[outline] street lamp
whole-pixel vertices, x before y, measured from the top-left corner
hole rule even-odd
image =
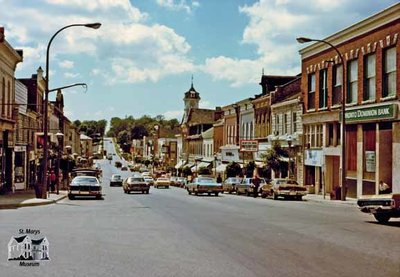
[[[62,138],[63,140],[64,134],[59,131],[55,134],[57,138],[58,142],[57,157],[56,177],[56,184],[57,190],[56,188],[56,193],[59,194],[59,179],[60,167],[61,151],[63,147]]]
[[[216,169],[217,165],[217,155],[218,154],[214,153],[214,177],[218,176],[217,175]]]
[[[317,39],[313,39],[304,37],[300,37],[295,40],[300,43],[316,42],[320,42],[328,45],[335,50],[339,57],[342,65],[342,92],[341,115],[341,153],[342,157],[341,164],[342,169],[341,180],[341,200],[344,201],[346,200],[346,194],[345,196],[346,190],[346,156],[345,158],[346,142],[345,127],[346,123],[345,119],[346,103],[345,80],[345,65],[343,56],[336,46],[325,40]]]
[[[44,136],[43,145],[44,143],[43,149],[42,172],[42,198],[45,199],[47,198],[47,176],[48,142],[48,105],[49,83],[49,53],[51,44],[55,37],[62,31],[68,28],[73,27],[85,27],[89,28],[96,29],[100,28],[101,23],[89,23],[87,24],[73,24],[65,26],[58,30],[51,38],[47,46],[46,55],[46,67],[45,90],[44,108],[43,123],[43,130]]]

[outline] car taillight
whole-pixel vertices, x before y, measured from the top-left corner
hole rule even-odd
[[[390,207],[391,206],[393,208],[395,208],[395,204],[396,204],[394,199],[391,199]]]

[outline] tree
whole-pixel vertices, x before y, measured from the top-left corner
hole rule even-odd
[[[286,162],[282,161],[282,158],[285,157],[285,158],[289,157],[288,152],[284,149],[283,149],[278,141],[273,141],[272,146],[272,148],[267,150],[266,154],[261,154],[261,158],[265,159],[265,160],[267,167],[275,172],[278,177],[283,169],[287,167]]]
[[[144,135],[145,136],[148,136],[148,132],[146,128],[142,125],[137,125],[133,127],[131,131],[131,138],[134,139],[142,139]]]
[[[117,136],[117,142],[121,145],[130,143],[130,133],[129,135],[128,131],[124,130],[124,131],[119,132]]]
[[[226,170],[227,177],[234,177],[242,175],[242,170],[239,164],[235,162],[231,162],[227,165]]]
[[[251,177],[253,176],[255,168],[256,168],[256,165],[254,161],[251,161],[247,163],[245,167],[246,176]]]
[[[211,170],[207,167],[200,167],[198,171],[198,174],[201,175],[210,175],[212,174]]]
[[[190,167],[186,166],[182,169],[182,173],[184,177],[186,177],[193,174],[192,173],[192,172]]]

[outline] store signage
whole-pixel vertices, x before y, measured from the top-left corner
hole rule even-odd
[[[348,122],[368,121],[375,120],[388,119],[392,119],[396,117],[397,113],[397,105],[395,104],[387,104],[389,105],[373,106],[374,107],[361,108],[353,110],[347,110],[345,114],[346,114],[345,118],[347,123]]]
[[[258,150],[258,141],[256,140],[241,140],[240,143],[240,151],[243,152],[257,152]]]
[[[304,164],[308,166],[322,166],[323,162],[322,155],[323,154],[322,150],[305,150],[304,155]]]
[[[375,160],[376,154],[375,156],[375,151],[365,151],[365,158],[366,166],[365,171],[368,172],[375,172],[376,164]]]

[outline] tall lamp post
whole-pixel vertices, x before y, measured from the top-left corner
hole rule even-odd
[[[342,171],[341,174],[341,200],[344,201],[346,200],[346,141],[345,128],[346,122],[345,120],[346,102],[345,75],[346,69],[345,71],[345,66],[344,59],[341,53],[336,46],[327,41],[320,39],[313,39],[304,37],[300,37],[296,39],[299,43],[320,42],[328,45],[335,50],[338,55],[342,65],[342,92],[341,115],[341,157],[342,155],[341,164]]]
[[[51,44],[55,37],[62,31],[68,28],[73,27],[85,27],[89,28],[96,29],[100,28],[101,23],[89,23],[87,24],[73,24],[65,26],[57,31],[51,38],[47,46],[46,57],[46,67],[45,90],[44,108],[43,123],[43,132],[44,136],[43,141],[43,149],[42,172],[42,196],[43,200],[47,198],[47,176],[48,142],[48,105],[49,83],[49,53]]]

